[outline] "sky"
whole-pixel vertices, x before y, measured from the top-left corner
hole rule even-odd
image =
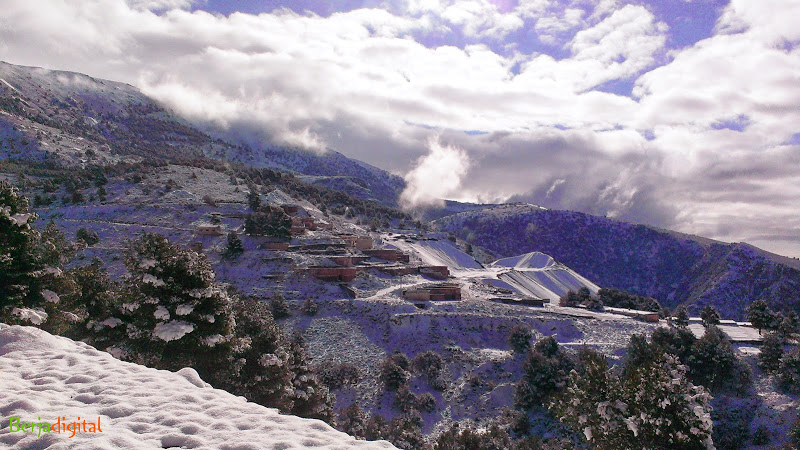
[[[744,241],[780,254],[800,257],[800,26],[800,0],[599,0],[595,1],[517,0],[372,0],[341,2],[245,0],[235,1],[209,0],[4,0],[0,20],[0,59],[19,64],[74,71],[133,84],[203,128],[254,145],[288,145],[320,153],[332,149],[403,176],[409,184],[401,199],[408,206],[435,203],[441,198],[478,202],[525,201],[556,209],[569,209],[667,228],[732,242]]]

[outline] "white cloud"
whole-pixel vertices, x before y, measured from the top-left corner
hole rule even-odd
[[[280,10],[258,16],[237,13],[226,17],[177,9],[152,13],[148,8],[170,7],[170,1],[132,3],[121,0],[86,0],[81,2],[5,0],[0,27],[0,58],[13,63],[68,69],[134,84],[190,119],[251,143],[272,142],[321,150],[328,147],[399,173],[407,173],[410,187],[403,198],[410,203],[430,201],[432,195],[501,202],[515,195],[550,205],[672,226],[687,231],[740,240],[763,228],[775,236],[790,234],[793,225],[785,219],[800,195],[792,186],[800,186],[797,147],[784,146],[800,124],[800,65],[799,32],[792,18],[800,16],[800,1],[733,1],[725,10],[713,36],[681,50],[667,51],[669,29],[642,4],[622,6],[615,1],[559,3],[546,0],[521,0],[516,8],[500,10],[488,0],[406,2],[402,12],[365,8],[323,17]],[[563,53],[495,52],[499,39],[530,31],[553,37]],[[448,35],[466,36],[468,45],[427,47],[413,38]],[[597,86],[621,80],[635,81],[634,98],[596,90]],[[725,123],[741,119],[743,131],[724,129]],[[426,151],[431,136],[438,136],[451,147],[435,143]],[[759,226],[745,210],[758,212],[763,224]],[[747,171],[754,161],[764,165],[757,172]],[[488,133],[466,135],[470,129]],[[189,4],[176,0],[176,9]]]
[[[469,158],[463,150],[454,146],[443,145],[433,138],[428,141],[429,153],[417,159],[416,166],[406,176],[407,188],[401,193],[401,203],[406,207],[412,207],[433,204],[441,204],[443,198],[452,198],[453,194],[458,194],[462,180],[470,166]]]

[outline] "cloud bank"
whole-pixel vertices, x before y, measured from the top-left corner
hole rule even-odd
[[[327,147],[406,176],[409,186],[403,200],[422,204],[437,196],[479,201],[527,200],[553,208],[569,208],[734,241],[744,240],[780,253],[800,256],[800,219],[795,211],[800,195],[800,32],[793,18],[800,17],[800,1],[656,2],[559,2],[548,0],[395,1],[369,8],[349,9],[324,15],[281,8],[258,14],[215,15],[202,10],[203,2],[175,0],[86,0],[81,2],[5,0],[0,21],[0,58],[10,62],[68,70],[133,83],[196,123],[255,145],[273,143],[324,151]],[[433,186],[428,176],[442,173],[457,174]],[[716,19],[701,23],[697,8]]]

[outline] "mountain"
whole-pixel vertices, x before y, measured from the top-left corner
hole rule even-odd
[[[277,410],[255,404],[205,384],[193,369],[185,368],[177,372],[159,370],[121,361],[84,343],[53,335],[36,328],[0,324],[0,364],[3,368],[0,390],[4,393],[3,418],[17,417],[20,422],[36,422],[34,431],[0,432],[0,445],[18,448],[213,448],[370,448],[395,448],[386,441],[370,442],[357,440],[321,421],[280,414]],[[82,421],[86,421],[73,436],[70,430],[44,432],[38,437],[43,422],[53,425],[59,422],[75,430],[74,421]]]
[[[19,66],[0,62],[0,138],[0,159],[10,158],[42,160],[57,157],[60,163],[79,165],[130,160],[160,158],[170,160],[209,157],[237,162],[251,166],[269,168],[311,176],[310,182],[337,189],[361,198],[378,200],[387,205],[396,206],[398,196],[405,186],[402,178],[330,150],[323,154],[294,149],[266,145],[261,149],[254,149],[212,137],[128,84],[98,79],[82,74]]]
[[[724,318],[743,319],[747,305],[758,299],[763,299],[775,309],[784,311],[800,309],[800,261],[773,254],[744,243],[725,243],[695,236],[576,212],[551,210],[528,204],[508,205],[495,205],[445,216],[435,221],[442,231],[451,232],[473,244],[481,246],[504,257],[535,251],[546,253],[601,286],[619,288],[641,295],[654,297],[669,308],[684,303],[694,315],[706,305],[714,305]]]

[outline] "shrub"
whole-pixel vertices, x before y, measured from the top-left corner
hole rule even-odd
[[[336,390],[347,385],[357,385],[361,378],[361,374],[359,370],[354,364],[346,362],[338,363],[333,363],[329,362],[320,366],[317,371],[323,383],[327,386],[329,390]]]
[[[368,414],[357,404],[354,403],[340,411],[337,422],[337,428],[346,433],[357,438],[366,438],[369,418]]]
[[[429,382],[435,380],[439,377],[444,366],[444,362],[441,356],[437,353],[433,351],[427,351],[417,355],[412,359],[412,366],[415,372],[424,375]]]

